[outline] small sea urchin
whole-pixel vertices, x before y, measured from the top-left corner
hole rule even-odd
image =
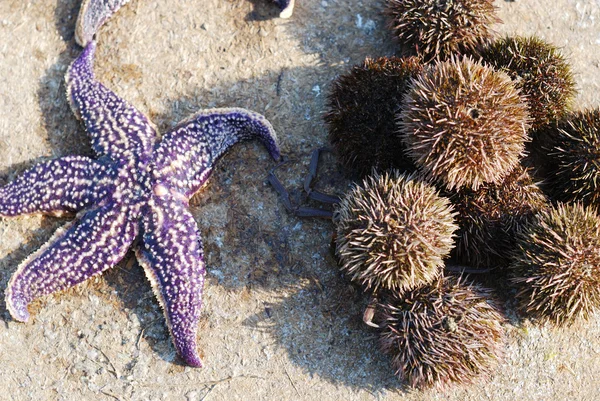
[[[549,182],[549,191],[558,199],[564,201],[580,201],[590,205],[600,205],[600,109],[576,112],[568,115],[558,123],[557,127],[553,129],[551,134],[554,147],[548,156],[555,172]]]
[[[527,170],[517,166],[500,184],[485,184],[476,191],[465,188],[449,196],[458,213],[457,220],[460,228],[457,234],[456,247],[454,251],[456,258],[462,263],[479,268],[504,267],[509,263],[508,256],[514,247],[516,233],[522,230],[524,224],[532,218],[538,212],[549,205],[546,198],[541,190],[533,181]]]
[[[389,294],[377,307],[381,331],[380,340],[383,352],[392,356],[392,363],[397,375],[404,379],[413,387],[427,387],[454,382],[469,382],[476,375],[489,373],[501,353],[503,335],[502,318],[491,299],[489,290],[474,284],[467,284],[452,276],[440,278],[433,283],[402,294]]]
[[[341,269],[350,276],[352,280],[374,290],[381,288],[403,291],[431,281],[441,273],[444,259],[450,252],[453,246],[453,234],[457,227],[454,222],[452,209],[449,200],[439,196],[432,186],[409,176],[394,171],[380,175],[376,174],[365,179],[362,186],[357,186],[343,198],[333,218],[337,228],[336,253],[340,259]]]
[[[367,58],[361,66],[356,66],[348,73],[337,78],[328,97],[328,110],[324,117],[329,129],[329,139],[341,164],[349,171],[363,176],[370,173],[373,167],[380,171],[392,168],[404,170],[414,170],[414,165],[404,153],[404,146],[395,133],[395,116],[398,111],[409,82],[412,76],[421,71],[422,67],[420,61],[414,57],[402,59],[391,57],[383,57],[374,60]]]
[[[528,313],[546,318],[558,324],[568,324],[580,317],[586,318],[595,308],[600,307],[600,230],[599,217],[593,209],[579,204],[559,204],[557,207],[540,212],[532,223],[528,225],[517,237],[517,248],[514,253],[511,266],[514,276],[513,281],[518,288],[517,298],[521,309]]]
[[[421,55],[427,62],[434,59],[445,59],[456,53],[468,54],[490,37],[489,25],[500,20],[494,14],[493,0],[387,0],[386,11],[389,21],[388,26],[402,45],[404,53]]]
[[[514,81],[516,86],[525,95],[532,121],[532,128],[535,130],[548,124],[560,118],[568,109],[576,93],[575,85],[570,67],[556,47],[536,37],[525,37],[515,36],[497,40],[488,45],[481,53],[483,61],[497,69],[506,72]]]
[[[406,96],[399,122],[400,134],[406,145],[409,156],[427,175],[444,183],[448,189],[459,188],[466,186],[476,189],[485,183],[498,183],[516,166],[524,150],[529,120],[526,106],[522,101],[520,95],[507,75],[475,62],[467,57],[461,60],[454,59],[431,66],[415,78]]]

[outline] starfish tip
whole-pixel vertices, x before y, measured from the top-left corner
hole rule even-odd
[[[276,150],[271,151],[271,155],[273,159],[277,162],[281,161],[282,157],[279,149],[274,149]]]
[[[11,316],[17,321],[26,323],[29,319],[30,315],[27,309],[27,302],[23,298],[19,297],[11,296],[13,294],[9,294],[6,300],[7,308]]]
[[[187,365],[193,367],[198,368],[202,368],[203,366],[202,361],[198,354],[195,350],[189,349],[187,350],[181,350],[181,354],[180,352],[181,357]]]

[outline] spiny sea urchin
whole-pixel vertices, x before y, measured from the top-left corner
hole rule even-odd
[[[525,95],[534,130],[544,126],[561,117],[568,109],[576,93],[575,85],[570,67],[556,47],[536,37],[525,37],[515,36],[497,40],[488,45],[481,53],[483,61],[502,71],[506,72],[514,81],[516,86]]]
[[[560,204],[554,208],[542,211],[536,217],[517,237],[517,248],[514,253],[511,268],[514,275],[513,282],[517,287],[517,300],[522,311],[546,318],[558,324],[568,324],[580,317],[586,318],[595,308],[600,307],[600,230],[599,217],[593,209],[579,204]]]
[[[489,373],[500,356],[504,334],[502,326],[502,318],[495,306],[489,290],[474,284],[466,284],[459,278],[449,276],[440,278],[431,284],[417,288],[403,294],[391,293],[376,307],[381,329],[380,340],[383,352],[392,356],[392,363],[397,375],[404,379],[413,387],[427,387],[454,382],[462,383],[471,381],[476,375]]]
[[[453,234],[457,227],[454,222],[452,209],[449,200],[439,196],[434,187],[411,176],[394,171],[367,177],[361,186],[357,186],[342,199],[334,215],[337,233],[336,242],[336,253],[340,259],[341,269],[355,281],[374,291],[380,288],[401,291],[407,290],[431,281],[441,273],[444,259],[450,252],[453,246]]]
[[[368,57],[361,66],[356,66],[348,73],[337,78],[333,84],[328,100],[328,110],[324,117],[329,129],[329,139],[341,164],[347,169],[362,176],[370,173],[373,167],[380,171],[392,168],[411,171],[416,169],[409,158],[405,156],[403,144],[396,134],[395,118],[411,77],[422,70],[421,62],[415,57],[402,59],[394,57],[384,57],[373,60]]]
[[[526,107],[508,75],[477,63],[468,57],[461,60],[454,59],[431,66],[415,78],[405,97],[399,122],[400,134],[406,145],[409,156],[427,175],[444,183],[448,189],[459,188],[466,186],[476,189],[485,183],[498,183],[516,166],[524,150],[529,120]]]
[[[523,225],[542,209],[549,206],[546,197],[541,190],[533,181],[527,170],[518,165],[500,184],[485,184],[476,191],[466,188],[452,194],[450,198],[458,214],[456,218],[460,228],[457,234],[456,247],[453,252],[460,262],[479,268],[504,267],[508,265],[509,261],[508,255],[515,245],[515,235],[522,229]]]
[[[551,141],[554,146],[548,157],[555,172],[549,180],[548,188],[554,197],[564,201],[578,200],[587,204],[600,205],[600,109],[595,109],[571,113],[561,120],[556,127],[551,130]]]
[[[434,59],[445,59],[455,53],[469,54],[490,37],[490,24],[500,21],[494,14],[493,0],[388,0],[385,11],[389,20],[388,26],[402,45],[404,53],[421,55],[427,62]]]

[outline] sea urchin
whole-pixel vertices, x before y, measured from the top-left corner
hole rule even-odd
[[[400,134],[404,141],[409,155],[425,174],[442,182],[450,189],[466,186],[476,189],[484,183],[498,183],[516,166],[524,150],[529,120],[526,106],[507,75],[475,62],[468,57],[461,60],[454,59],[431,66],[415,78],[406,96],[399,122]]]
[[[587,317],[592,310],[600,306],[600,229],[599,218],[594,210],[581,204],[559,204],[557,207],[540,212],[532,223],[528,225],[517,237],[517,248],[514,253],[511,266],[514,276],[513,281],[518,288],[517,298],[521,309],[528,313],[547,318],[559,324],[568,324],[580,317]]]
[[[328,110],[324,117],[329,129],[329,139],[342,166],[351,172],[363,176],[369,174],[373,168],[379,171],[394,168],[411,171],[416,169],[409,158],[405,156],[402,141],[396,136],[395,116],[399,109],[410,79],[422,69],[420,61],[414,57],[402,59],[393,57],[383,57],[374,60],[367,58],[362,65],[353,67],[349,73],[342,75],[334,81],[328,100]]]
[[[380,339],[383,352],[392,356],[392,363],[397,375],[406,380],[412,387],[427,387],[454,382],[469,382],[476,375],[489,373],[501,353],[503,336],[502,318],[490,297],[490,291],[475,284],[466,284],[455,276],[442,277],[430,284],[402,294],[388,294],[387,298],[382,300],[377,307],[378,320],[382,329]]]
[[[340,260],[341,267],[354,281],[374,290],[381,288],[400,291],[407,290],[431,281],[442,273],[443,260],[450,252],[453,246],[453,234],[457,227],[454,222],[452,209],[449,200],[438,195],[434,187],[415,178],[393,171],[380,175],[376,174],[365,179],[362,186],[358,186],[352,190],[343,198],[336,211],[334,218],[337,227],[336,252]]]
[[[575,85],[570,67],[556,47],[536,37],[525,37],[515,36],[497,40],[488,45],[481,53],[483,61],[498,69],[507,73],[515,82],[515,86],[525,95],[532,121],[532,129],[538,129],[560,118],[569,108],[576,93]]]
[[[500,21],[494,14],[493,0],[387,0],[386,12],[389,20],[388,26],[402,45],[405,54],[416,54],[421,56],[427,61],[435,59],[445,59],[455,53],[469,54],[490,36],[489,27],[492,23]]]
[[[533,181],[528,171],[518,165],[500,184],[485,184],[476,191],[468,188],[464,188],[452,194],[450,198],[458,213],[457,219],[460,229],[457,234],[456,248],[454,250],[456,258],[461,262],[478,268],[505,267],[509,264],[509,254],[515,246],[515,236],[536,213],[549,205],[547,199],[542,191]]]
[[[551,136],[554,147],[548,156],[555,172],[550,181],[549,189],[556,198],[565,201],[579,200],[587,204],[600,205],[600,108],[573,113],[568,115],[558,123],[557,127],[553,127]]]

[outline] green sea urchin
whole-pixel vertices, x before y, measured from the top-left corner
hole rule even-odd
[[[532,128],[536,130],[560,118],[569,108],[576,93],[575,85],[570,67],[556,47],[536,37],[525,37],[515,36],[497,40],[488,45],[481,53],[483,61],[498,69],[507,73],[514,81],[516,86],[525,95],[532,121]]]
[[[474,284],[467,284],[454,276],[440,278],[429,285],[423,286],[402,294],[391,294],[378,305],[377,309],[381,330],[380,341],[383,352],[392,356],[392,363],[397,375],[406,380],[412,387],[427,387],[454,382],[462,383],[471,381],[474,376],[489,373],[500,356],[504,334],[501,323],[503,319],[495,307],[489,290]]]
[[[567,115],[552,132],[552,140],[554,147],[549,155],[550,163],[554,169],[554,173],[549,182],[549,190],[555,198],[564,201],[578,200],[586,204],[600,205],[600,109],[577,112]]]
[[[443,182],[449,190],[466,186],[476,189],[485,183],[498,183],[516,166],[524,150],[529,120],[526,106],[522,101],[520,95],[507,75],[475,62],[467,57],[462,60],[454,59],[431,66],[415,78],[406,95],[399,122],[400,134],[406,145],[409,156],[428,176]]]
[[[476,191],[465,188],[449,196],[458,213],[457,220],[460,228],[457,234],[456,247],[453,252],[459,262],[479,268],[500,267],[508,265],[509,261],[508,255],[515,245],[515,234],[522,230],[523,225],[542,209],[549,206],[546,197],[541,190],[533,181],[527,170],[518,166],[499,184],[485,184]]]
[[[415,57],[402,59],[391,57],[383,57],[374,60],[367,58],[361,66],[356,66],[348,73],[337,78],[333,84],[328,100],[328,110],[324,117],[329,129],[329,139],[341,164],[351,172],[364,176],[374,168],[380,171],[392,168],[411,171],[416,168],[405,154],[402,142],[396,135],[395,116],[399,108],[411,77],[422,70],[421,62]]]
[[[514,253],[511,268],[514,275],[513,282],[518,288],[517,297],[520,309],[528,313],[546,318],[558,324],[568,324],[580,317],[586,318],[595,308],[600,307],[600,230],[599,217],[593,209],[579,204],[560,204],[556,207],[540,212],[532,223],[528,225],[517,237],[517,248]]]
[[[412,55],[417,53],[427,61],[435,59],[445,59],[456,53],[468,54],[490,37],[489,25],[500,20],[494,15],[495,8],[492,0],[388,0],[385,11],[389,20],[388,25],[398,40],[402,44],[404,53]]]
[[[336,244],[336,253],[340,259],[341,269],[350,276],[352,280],[374,291],[380,288],[401,291],[407,290],[431,281],[441,273],[444,259],[450,252],[453,246],[453,234],[457,227],[454,222],[452,209],[449,200],[439,196],[434,187],[397,171],[376,175],[365,178],[362,185],[351,190],[341,201],[334,216],[337,231]]]

